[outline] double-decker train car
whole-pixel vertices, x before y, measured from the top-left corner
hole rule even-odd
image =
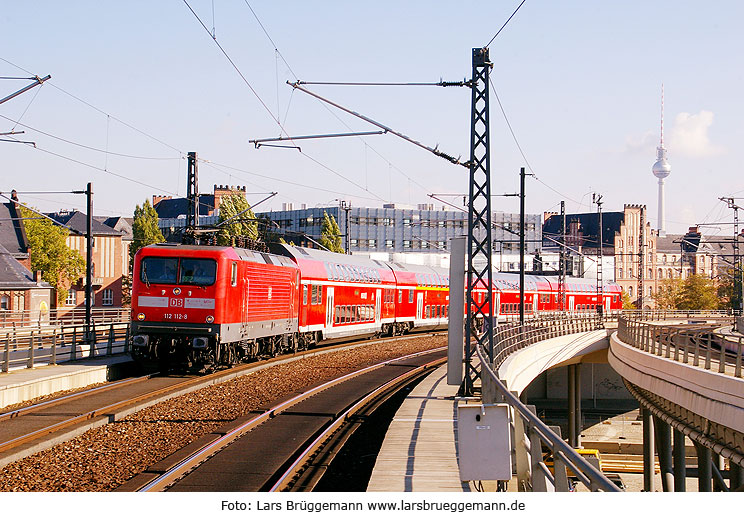
[[[393,335],[400,334],[415,330],[420,331],[442,328],[446,326],[449,309],[449,277],[446,269],[393,262],[389,264],[393,270],[396,282],[396,320],[392,329],[389,333]]]
[[[386,263],[359,256],[351,256],[325,251],[282,244],[273,246],[273,251],[289,258],[298,266],[301,275],[302,297],[300,308],[299,334],[308,345],[326,339],[366,336],[389,332],[396,319],[394,299],[396,283],[392,268]]]
[[[271,254],[231,247],[161,244],[144,247],[135,256],[132,291],[132,352],[135,359],[160,362],[164,367],[183,366],[193,369],[207,369],[314,345],[324,340],[381,335],[397,335],[416,330],[422,331],[445,328],[450,314],[448,273],[444,269],[370,259],[287,245],[273,245]],[[596,311],[600,303],[606,311],[621,308],[620,288],[613,284],[605,285],[601,304],[595,282],[583,279],[567,278],[563,310],[571,312]],[[561,309],[557,277],[525,276],[525,316]],[[519,316],[519,277],[515,274],[496,273],[490,288],[495,315],[503,320]],[[475,292],[477,302],[482,303],[488,290],[482,284]]]

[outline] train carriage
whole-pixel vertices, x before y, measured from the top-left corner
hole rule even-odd
[[[291,257],[298,266],[301,274],[302,299],[299,326],[300,335],[312,342],[343,337],[368,336],[388,332],[395,321],[395,279],[389,266],[382,262],[359,256],[352,256],[282,244],[272,248],[276,252]]]
[[[287,245],[273,245],[271,254],[230,247],[161,244],[142,247],[135,257],[132,293],[132,354],[139,360],[157,360],[170,367],[182,364],[194,369],[207,369],[261,356],[272,356],[282,351],[306,347],[327,339],[396,335],[415,330],[432,330],[446,327],[450,313],[448,273],[445,269],[376,260]],[[566,302],[561,306],[557,277],[526,275],[524,296],[525,316],[529,317],[541,312],[561,310],[596,314],[600,305],[606,311],[622,308],[620,287],[613,283],[605,284],[601,303],[595,281],[567,277],[565,288]],[[512,321],[519,316],[520,300],[518,274],[495,273],[490,288],[480,282],[475,291],[475,301],[481,306],[490,290],[496,318]]]
[[[397,290],[396,309],[396,321],[392,334],[402,333],[412,330],[429,330],[443,328],[447,325],[449,313],[449,277],[446,269],[392,262],[391,266],[395,276]]]

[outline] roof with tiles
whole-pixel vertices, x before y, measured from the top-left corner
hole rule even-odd
[[[20,213],[16,208],[14,203],[9,202],[4,204],[0,205],[0,246],[4,247],[5,252],[15,257],[20,258],[28,257],[28,243],[25,235],[25,231],[20,218]]]
[[[186,215],[188,210],[188,198],[171,198],[169,199],[163,199],[156,203],[154,207],[160,219],[176,218]],[[208,216],[214,209],[214,195],[206,194],[199,194],[199,216]]]
[[[47,213],[46,215],[57,222],[65,225],[71,229],[71,234],[85,235],[87,230],[87,215],[79,211],[73,211],[71,212]],[[92,234],[95,236],[123,236],[124,233],[94,219],[92,221]]]

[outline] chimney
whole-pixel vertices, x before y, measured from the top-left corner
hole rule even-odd
[[[36,282],[41,282],[42,280],[42,272],[41,270],[37,270],[33,272],[33,280]]]
[[[172,196],[153,195],[152,198],[152,205],[153,207],[157,205],[160,201],[166,200],[170,200]]]

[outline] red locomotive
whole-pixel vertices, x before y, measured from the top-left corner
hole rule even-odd
[[[329,339],[383,335],[397,335],[416,330],[432,330],[446,327],[449,314],[449,277],[445,269],[375,260],[286,245],[276,245],[272,254],[231,247],[160,244],[140,248],[135,258],[132,292],[132,353],[136,360],[157,361],[164,367],[183,365],[197,370],[231,365],[240,361],[307,347]],[[525,276],[525,314],[531,316],[543,311],[558,310],[560,306],[557,279],[548,277]],[[501,318],[519,316],[518,275],[498,273],[492,287],[496,315]],[[568,278],[565,309],[571,311],[596,310],[598,303],[596,284],[587,280]],[[612,283],[604,288],[604,310],[621,308],[620,288]],[[484,287],[478,294],[483,299]]]

